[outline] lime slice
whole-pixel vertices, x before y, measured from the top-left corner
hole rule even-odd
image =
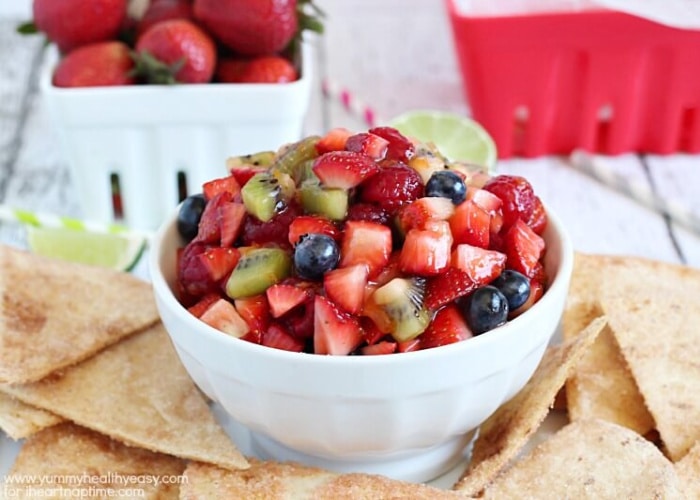
[[[27,230],[27,240],[30,248],[33,252],[47,257],[111,268],[117,270],[129,271],[137,264],[146,246],[146,239],[143,235],[132,233],[100,233],[64,228],[56,228],[34,227],[29,226]]]
[[[422,142],[433,142],[444,156],[453,161],[473,163],[486,167],[489,171],[493,170],[497,159],[497,152],[495,143],[487,131],[480,124],[469,118],[448,112],[416,110],[405,113],[391,120],[389,125],[397,129],[403,134],[417,139]]]

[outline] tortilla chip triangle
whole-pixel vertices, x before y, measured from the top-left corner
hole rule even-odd
[[[555,498],[607,500],[653,498],[675,499],[682,498],[678,479],[672,465],[654,445],[639,435],[624,427],[600,420],[584,420],[567,425],[532,451],[496,480],[486,489],[484,499],[530,499]]]
[[[19,491],[23,490],[28,498],[33,491],[38,496],[57,498],[126,498],[179,499],[179,485],[185,466],[185,461],[173,457],[123,445],[105,436],[69,423],[65,423],[45,430],[28,439],[22,448],[9,474],[15,482],[6,484],[7,489]]]
[[[611,266],[606,271],[601,289],[600,301],[616,339],[656,425],[669,457],[675,461],[681,459],[700,438],[700,302],[700,270],[672,264],[642,259],[627,259],[624,265]]]
[[[571,420],[599,418],[630,428],[640,434],[645,434],[655,427],[655,422],[645,406],[642,396],[613,335],[609,328],[605,328],[575,368],[566,385],[567,409]],[[562,321],[562,327],[564,339],[572,338],[593,319],[603,313],[598,302],[599,291],[605,272],[610,266],[623,265],[627,260],[621,257],[596,255],[576,254],[569,293]]]
[[[126,273],[49,259],[0,244],[0,383],[24,383],[37,381],[54,371],[71,365],[87,358],[124,337],[153,324],[159,319],[150,284]]]
[[[684,492],[687,499],[696,499],[700,498],[700,441],[698,441],[691,450],[684,458],[675,464],[675,468],[681,484],[681,487]]]
[[[24,385],[4,385],[1,389],[27,403],[40,407],[83,426],[100,432],[126,444],[189,459],[216,464],[226,468],[246,468],[247,462],[215,420],[208,406],[182,365],[161,323],[145,331],[128,338],[104,350],[92,358],[38,382]]]
[[[25,438],[43,429],[57,424],[63,421],[63,419],[53,414],[41,409],[26,404],[9,395],[0,392],[0,428],[10,437],[16,440]]]
[[[546,417],[559,389],[563,386],[572,369],[595,340],[606,324],[605,318],[601,317],[594,320],[577,336],[563,343],[548,349],[532,377],[522,390],[501,407],[483,423],[473,449],[471,461],[465,473],[453,488],[468,496],[477,496],[518,453]]]
[[[375,500],[396,499],[427,500],[458,499],[465,497],[457,493],[438,489],[430,486],[391,479],[377,475],[355,473],[351,474],[338,474],[322,469],[289,462],[285,463],[251,460],[251,467],[244,471],[227,471],[211,465],[191,462],[187,467],[181,491],[181,499],[186,500],[205,500],[217,498],[278,500],[326,500],[349,499]]]

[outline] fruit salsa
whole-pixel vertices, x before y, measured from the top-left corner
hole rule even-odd
[[[336,355],[368,355],[398,353],[431,348],[462,341],[496,328],[531,307],[543,294],[548,281],[542,261],[546,246],[541,234],[548,223],[545,209],[527,179],[511,175],[490,176],[479,167],[446,160],[432,144],[419,143],[388,127],[379,127],[357,134],[341,128],[282,147],[278,152],[265,152],[228,159],[229,175],[204,183],[202,193],[185,198],[178,213],[177,228],[187,244],[179,251],[177,267],[179,300],[194,315],[216,329],[243,340],[290,351]]]

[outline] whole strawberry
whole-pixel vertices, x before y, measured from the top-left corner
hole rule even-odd
[[[193,15],[192,3],[191,0],[152,0],[148,7],[136,26],[136,33],[137,37],[141,36],[146,31],[155,24],[162,21],[173,19],[192,19]]]
[[[267,55],[279,52],[287,46],[298,30],[297,0],[194,0],[194,15],[218,40],[231,49],[242,55]]]
[[[117,41],[107,41],[82,46],[72,51],[60,60],[54,72],[53,79],[53,84],[58,87],[84,87],[126,85],[136,83],[133,75],[134,63],[130,54],[130,50],[124,43]]]
[[[294,67],[289,60],[279,56],[262,56],[250,59],[221,59],[217,65],[216,74],[216,80],[223,83],[285,83],[297,80],[297,73]]]
[[[61,52],[66,53],[75,48],[87,44],[116,38],[126,16],[127,0],[33,0],[33,18],[37,29],[45,33],[48,38],[57,45]]]
[[[209,35],[192,22],[184,19],[174,19],[157,23],[145,32],[137,41],[136,45],[139,61],[139,74],[143,76],[151,83],[206,83],[211,81],[215,69],[217,57],[215,44]]]

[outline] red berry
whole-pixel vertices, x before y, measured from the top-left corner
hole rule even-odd
[[[396,129],[391,127],[376,127],[369,130],[369,133],[374,134],[388,141],[389,142],[386,157],[387,159],[391,159],[406,163],[415,155],[415,147],[413,143]]]
[[[136,31],[137,39],[152,26],[159,22],[172,19],[191,19],[193,14],[191,0],[153,0],[150,4],[136,26]]]
[[[445,305],[452,302],[461,297],[467,295],[478,287],[466,272],[451,266],[442,274],[428,280],[426,284],[425,299],[425,306],[430,310],[436,310]]]
[[[324,217],[316,215],[302,215],[294,219],[289,227],[288,237],[289,243],[294,247],[302,235],[311,233],[320,234],[324,234],[331,237],[337,241],[341,238],[341,233],[333,222]]]
[[[391,216],[402,206],[419,198],[423,195],[424,186],[418,173],[409,167],[398,163],[393,164],[382,168],[368,181],[360,185],[361,190],[360,195],[361,200],[368,203],[373,203],[384,208]]]
[[[281,325],[273,322],[262,335],[260,343],[263,345],[274,348],[294,352],[302,352],[304,349],[304,343],[292,335]]]
[[[297,0],[194,0],[194,16],[222,43],[237,53],[245,55],[265,55],[278,53],[286,47],[297,31],[298,26],[297,9]]]
[[[348,151],[351,151],[364,154],[376,160],[382,160],[386,155],[389,144],[389,142],[377,135],[369,133],[360,133],[351,136],[347,139],[345,147]]]
[[[533,211],[531,215],[527,221],[525,221],[533,230],[536,233],[541,235],[546,228],[548,220],[547,215],[541,200],[539,197],[535,196],[535,202]]]
[[[129,85],[135,83],[135,79],[131,74],[135,64],[130,56],[130,50],[124,43],[116,41],[106,41],[83,46],[74,50],[60,60],[54,72],[53,79],[53,84],[58,87],[83,87]]]
[[[422,349],[432,348],[465,340],[471,338],[473,334],[462,315],[454,304],[449,304],[438,311],[432,321],[424,332],[419,337]]]
[[[148,74],[147,78],[156,83],[172,83],[172,79],[182,83],[206,83],[210,82],[214,73],[217,58],[215,44],[211,37],[199,27],[187,19],[173,19],[156,23],[140,37],[136,44],[136,51],[141,54],[147,53],[167,67],[176,68],[172,74]]]
[[[247,246],[255,245],[262,246],[269,244],[275,244],[285,249],[291,249],[288,237],[290,226],[295,219],[303,213],[298,204],[292,202],[279,212],[268,221],[263,222],[255,217],[246,217],[244,222],[242,234],[243,244]]]
[[[316,143],[316,149],[319,155],[332,151],[337,151],[344,150],[348,139],[354,134],[347,129],[338,127],[340,128],[333,128]]]
[[[379,172],[379,168],[376,162],[370,157],[361,153],[350,151],[333,151],[324,154],[315,159],[312,167],[313,171],[325,187],[335,188],[350,189],[361,183],[365,180],[372,177]]]
[[[361,221],[367,221],[385,225],[389,224],[390,217],[388,213],[381,207],[377,205],[365,203],[355,203],[349,207],[346,220],[350,221],[354,220]]]
[[[127,0],[92,0],[88,2],[81,0],[33,0],[33,20],[39,30],[45,33],[48,38],[57,45],[61,52],[67,53],[77,47],[93,43],[115,39],[126,16]]]
[[[231,58],[219,60],[215,73],[217,81],[223,83],[287,83],[297,80],[298,77],[296,69],[290,61],[280,56],[262,56],[251,59],[235,59]]]
[[[509,175],[500,175],[493,178],[486,183],[483,188],[499,197],[503,203],[502,207],[503,217],[503,228],[506,229],[513,225],[519,218],[525,222],[529,220],[535,207],[535,197],[533,189],[530,183],[524,177]]]
[[[533,277],[539,270],[539,260],[545,247],[544,240],[538,235],[522,220],[518,219],[504,235],[504,251],[507,256],[506,267],[517,271],[525,275],[529,278]]]

